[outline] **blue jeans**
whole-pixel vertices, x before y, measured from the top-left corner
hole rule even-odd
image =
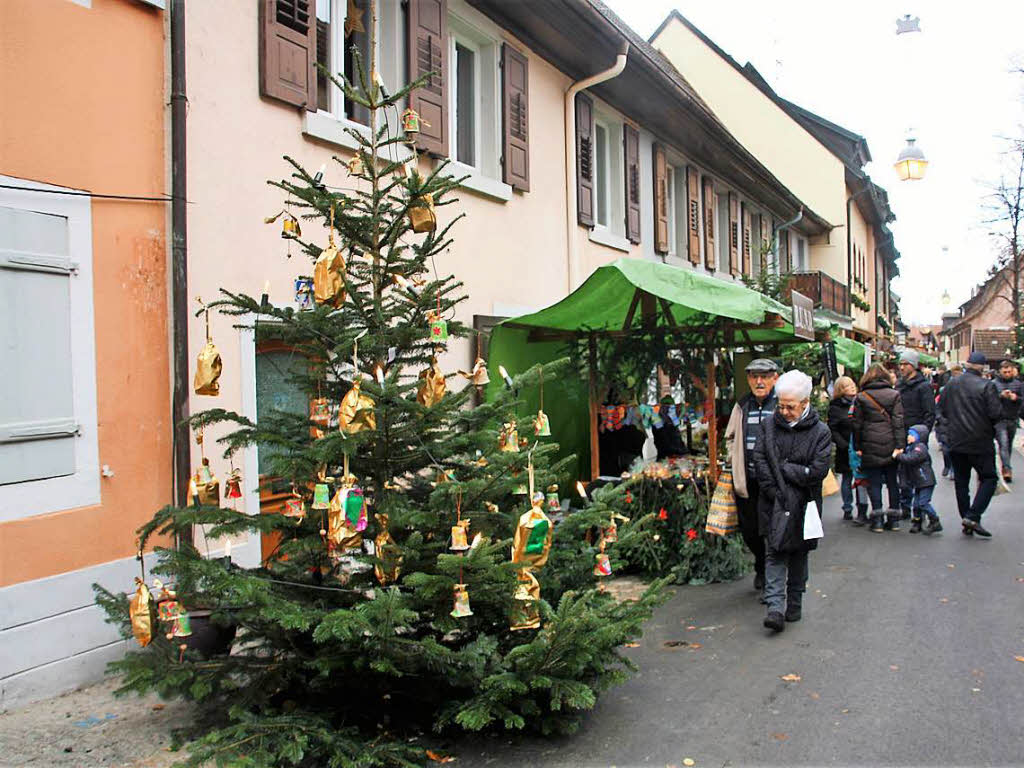
[[[1011,469],[1012,448],[1017,428],[1017,419],[1005,419],[995,423],[995,435],[1002,465],[1004,472]]]
[[[914,520],[922,520],[925,515],[934,520],[938,520],[938,516],[931,503],[934,486],[913,489],[911,494],[912,498],[911,502],[912,516]]]
[[[842,508],[844,513],[853,512],[854,496],[852,483],[854,479],[852,471],[841,474],[841,481],[840,485],[842,501]]]

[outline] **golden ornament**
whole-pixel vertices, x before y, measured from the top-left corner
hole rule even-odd
[[[328,247],[323,250],[315,263],[313,280],[314,284],[314,298],[318,304],[326,304],[336,308],[342,305],[345,299],[345,262],[340,250],[333,243],[333,232]]]
[[[375,516],[380,530],[375,539],[375,548],[377,560],[374,566],[375,574],[379,583],[384,586],[399,579],[401,565],[403,559],[399,549],[389,531],[388,525],[389,521],[387,514],[378,512]]]
[[[512,421],[504,424],[499,434],[498,441],[498,446],[501,451],[506,452],[519,452],[519,440],[516,422]]]
[[[141,578],[136,577],[135,582],[137,586],[135,594],[130,600],[129,613],[133,635],[140,646],[145,647],[152,641],[151,595],[149,589]]]
[[[197,395],[206,395],[215,396],[219,394],[219,384],[218,380],[222,372],[223,366],[221,356],[218,349],[214,343],[208,339],[197,359],[197,367],[194,379],[194,390]]]
[[[458,521],[455,525],[451,527],[451,548],[453,551],[462,552],[469,549],[468,537],[469,519],[463,519]]]
[[[514,631],[539,628],[541,622],[538,605],[540,598],[540,586],[536,577],[527,569],[521,569],[518,574],[518,583],[514,598],[515,602],[512,611],[510,629]]]
[[[429,408],[438,403],[446,393],[446,382],[445,377],[438,364],[436,356],[432,361],[430,366],[422,371],[419,376],[420,382],[417,394],[417,401],[422,405]]]
[[[347,434],[355,434],[365,430],[376,430],[376,423],[374,409],[374,402],[370,396],[361,393],[361,379],[357,377],[341,402],[338,419],[340,431]]]
[[[310,434],[312,438],[319,439],[324,437],[329,426],[330,418],[330,404],[328,399],[323,397],[318,397],[310,400],[309,410],[310,416],[310,420],[313,424],[310,429]]]
[[[362,174],[364,170],[364,164],[361,155],[357,152],[347,164],[348,172],[352,175],[357,176]]]
[[[453,618],[459,618],[473,615],[470,605],[467,585],[463,584],[456,584],[454,587],[454,607],[450,614]]]
[[[552,541],[552,528],[550,520],[542,510],[544,498],[541,493],[539,501],[534,500],[532,507],[521,515],[518,522],[513,542],[512,559],[514,563],[527,566],[531,568],[541,568],[547,563]]]
[[[344,35],[347,39],[353,32],[365,33],[366,31],[362,21],[365,9],[361,8],[356,4],[356,0],[348,0],[344,25]]]
[[[436,229],[437,221],[432,194],[424,194],[411,202],[408,211],[408,216],[413,232],[418,233],[432,232]]]
[[[459,374],[466,378],[475,386],[482,387],[488,384],[490,380],[488,374],[486,361],[481,357],[477,357],[471,371],[468,372],[459,370]]]

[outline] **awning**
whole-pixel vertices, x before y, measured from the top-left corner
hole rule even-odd
[[[863,372],[865,369],[865,358],[866,348],[864,344],[848,337],[838,336],[834,338],[837,362],[847,368]]]

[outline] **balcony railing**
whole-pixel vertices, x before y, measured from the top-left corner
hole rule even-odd
[[[848,316],[850,312],[848,287],[844,284],[821,271],[810,271],[792,273],[785,295],[788,302],[790,291],[794,290],[813,300],[816,309],[826,309],[844,316]]]

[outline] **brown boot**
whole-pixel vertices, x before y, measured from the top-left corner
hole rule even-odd
[[[1012,469],[1008,467],[1004,467],[1002,474],[1003,480],[1008,483],[1013,483]]]

